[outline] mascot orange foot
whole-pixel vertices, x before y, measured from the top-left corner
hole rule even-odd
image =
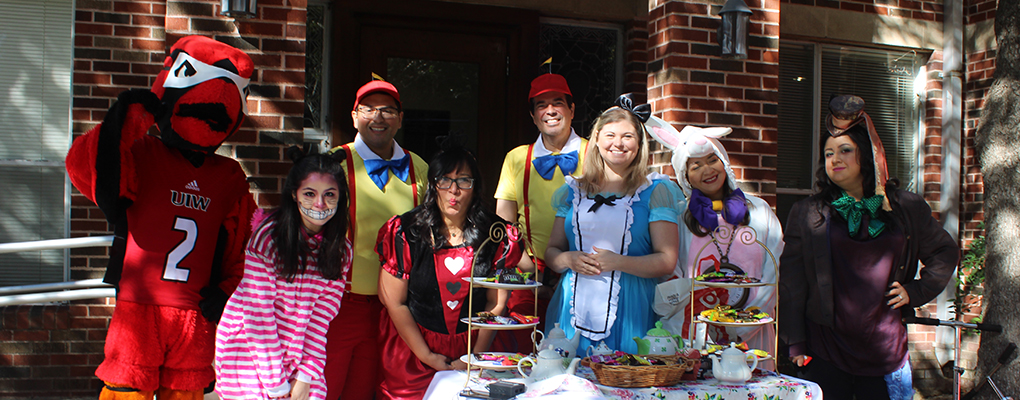
[[[184,391],[161,388],[156,391],[141,391],[127,386],[106,383],[100,395],[99,400],[152,400],[155,394],[159,400],[202,400],[204,396],[203,390],[193,391]]]

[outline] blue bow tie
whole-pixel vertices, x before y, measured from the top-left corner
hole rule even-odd
[[[405,153],[404,157],[395,160],[371,159],[364,160],[365,167],[369,176],[376,185],[382,190],[388,182],[389,176],[387,172],[392,171],[395,176],[402,181],[407,181],[409,172],[410,156]]]
[[[565,176],[571,174],[576,170],[578,162],[578,154],[576,150],[571,152],[554,155],[551,154],[535,158],[532,162],[536,170],[543,179],[548,180],[552,179],[557,164]]]

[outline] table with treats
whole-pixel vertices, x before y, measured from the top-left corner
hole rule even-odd
[[[537,382],[529,383],[526,392],[515,398],[574,399],[682,400],[822,400],[822,393],[818,384],[769,371],[755,370],[751,379],[742,384],[723,384],[714,379],[700,379],[692,381],[682,381],[678,384],[664,387],[622,388],[599,385],[591,368],[580,366],[574,375],[561,375]],[[466,371],[461,370],[437,372],[424,398],[441,400],[468,399],[459,395],[465,388]],[[501,380],[519,383],[525,382],[517,372],[509,370],[472,370],[468,388],[482,392],[488,384]]]
[[[663,329],[660,321],[644,338],[635,338],[639,354],[629,354],[610,349],[603,343],[596,348],[573,349],[568,342],[546,346],[547,340],[535,346],[536,353],[526,358],[524,354],[488,352],[464,355],[461,359],[467,366],[467,370],[438,371],[434,376],[423,398],[445,400],[479,398],[489,398],[489,389],[500,398],[508,391],[517,398],[569,399],[686,400],[822,400],[822,392],[817,384],[773,372],[774,363],[760,365],[758,361],[771,361],[777,350],[775,341],[752,349],[746,343],[710,344],[711,338],[698,335],[709,325],[742,327],[767,325],[776,330],[775,309],[763,310],[753,306],[743,310],[743,301],[705,310],[696,318],[692,307],[689,311],[690,338],[682,338]],[[716,273],[698,277],[690,289],[692,299],[694,287],[714,287],[738,292],[744,299],[752,287],[775,286],[775,282],[765,282],[741,274],[735,266],[733,273]],[[463,320],[469,330],[532,330],[532,340],[536,341],[538,319],[532,316],[512,315],[512,318],[481,314]],[[500,274],[494,277],[477,277],[465,278],[469,285],[508,290],[536,290],[541,284],[526,278]],[[571,358],[575,354],[582,354],[583,359]],[[469,338],[467,350],[473,349]],[[469,295],[468,304],[474,303]]]

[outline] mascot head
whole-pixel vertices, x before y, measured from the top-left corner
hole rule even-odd
[[[188,36],[178,40],[172,47],[154,84],[152,90],[162,101],[162,109],[156,121],[163,142],[171,147],[210,154],[231,135],[237,131],[244,118],[249,81],[254,67],[249,56],[236,48],[203,36]]]

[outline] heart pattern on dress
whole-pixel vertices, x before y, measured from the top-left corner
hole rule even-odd
[[[456,258],[445,258],[444,263],[445,267],[452,273],[450,274],[456,275],[464,266],[465,262],[463,258],[458,257]]]
[[[447,301],[447,305],[451,310],[455,310],[458,305],[459,305],[459,301],[455,300],[450,300],[452,301]]]
[[[458,292],[462,285],[461,282],[446,282],[446,287],[450,293],[454,295]]]

